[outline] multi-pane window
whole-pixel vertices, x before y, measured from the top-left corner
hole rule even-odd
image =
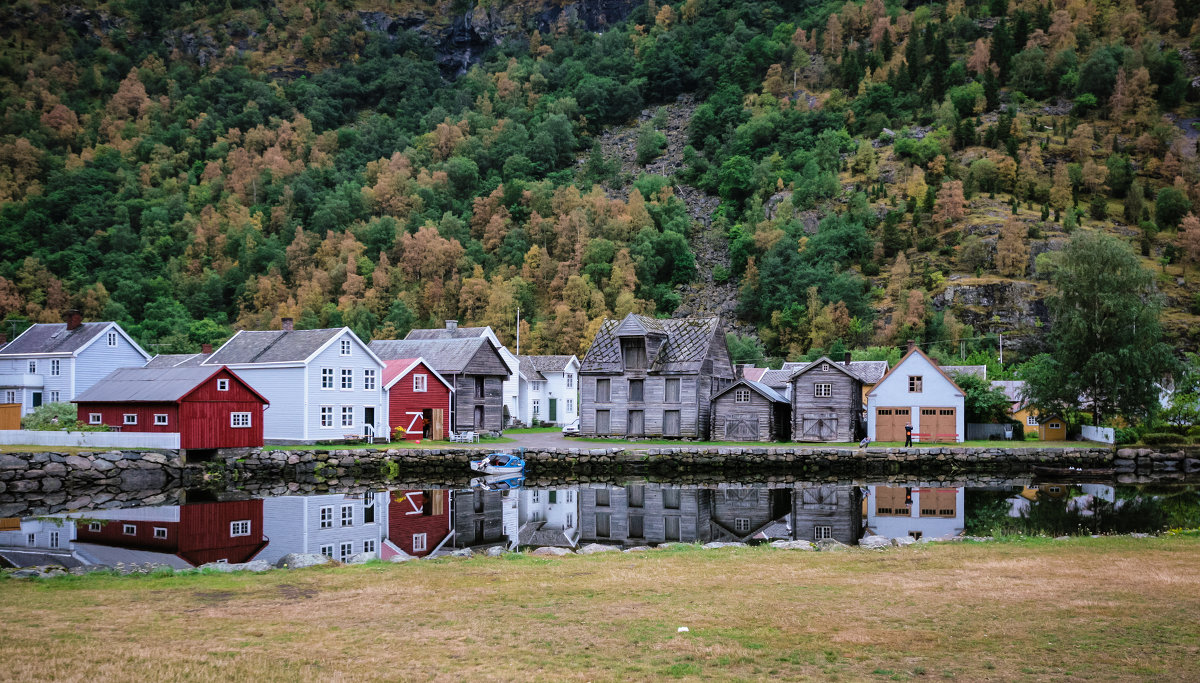
[[[5,392],[5,403],[11,404],[16,403],[16,392],[13,390],[9,390]]]
[[[107,342],[108,346],[113,347],[117,346],[117,334],[114,330],[107,333]]]
[[[340,340],[340,356],[351,356],[351,341],[347,339]]]
[[[37,374],[37,360],[30,360],[28,363],[28,374]]]
[[[324,545],[320,546],[320,554],[333,559],[334,551],[334,547],[331,543],[330,545]]]
[[[352,505],[343,505],[341,508],[341,526],[345,527],[354,525],[354,510]]]
[[[166,539],[168,534],[168,529],[161,527],[153,527],[153,537],[156,539]]]
[[[251,426],[251,413],[247,412],[236,412],[230,414],[231,422],[231,427],[236,428],[247,428]]]
[[[348,390],[353,388],[353,369],[341,369],[341,389]]]
[[[424,374],[413,374],[413,392],[427,392],[427,382],[428,376]]]
[[[169,424],[169,418],[168,414],[154,414],[154,425],[160,426],[164,426]]]
[[[574,404],[573,399],[566,399],[566,411],[569,415],[574,412]]]
[[[27,536],[27,546],[31,547],[35,546],[36,542],[36,537],[34,533],[28,533]]]
[[[908,376],[908,391],[911,393],[919,393],[923,392],[923,376]]]
[[[321,368],[321,389],[332,389],[334,385],[334,372],[332,368]]]
[[[832,539],[832,526],[826,525],[818,525],[814,527],[814,540]]]
[[[123,524],[123,535],[136,535],[136,525],[130,524]]]
[[[376,553],[376,541],[373,539],[368,539],[364,541],[363,550],[364,553]]]
[[[542,391],[543,385],[545,383],[538,381],[532,381],[532,391],[538,392]]]
[[[341,427],[350,427],[354,425],[354,410],[353,406],[343,406],[341,413]]]
[[[102,523],[91,522],[88,526],[88,532],[97,532],[101,531],[102,527]]]
[[[427,548],[427,536],[424,532],[420,534],[413,534],[412,541],[413,552],[424,552]]]
[[[320,423],[321,427],[334,427],[333,418],[333,408],[330,406],[320,406]]]
[[[540,399],[532,399],[532,413],[535,418],[540,415]]]
[[[60,392],[56,390],[49,392],[50,396],[50,402],[55,403],[60,402]]]
[[[364,369],[363,374],[363,385],[364,390],[376,390],[376,371],[373,369]]]
[[[249,536],[251,532],[251,520],[238,520],[236,521],[232,521],[230,527],[230,536]]]
[[[814,386],[814,396],[819,397],[831,397],[832,391],[832,383],[816,383]]]
[[[750,390],[746,389],[739,389],[735,391],[735,403],[750,403]]]
[[[59,548],[60,536],[60,532],[56,531],[49,531],[49,548]]]
[[[1032,415],[1027,415],[1027,426],[1038,426],[1038,421],[1036,416]]]
[[[137,418],[137,414],[123,414],[123,425],[136,425],[138,421]]]
[[[566,388],[573,388],[574,382],[574,374],[565,374],[565,380]]]
[[[52,359],[50,362],[50,372],[51,376],[59,376],[61,371],[61,361],[57,359]]]
[[[333,528],[333,516],[334,514],[332,506],[324,506],[320,508],[320,529]]]
[[[223,392],[229,390],[229,379],[217,379],[217,390]]]
[[[750,518],[735,518],[735,531],[740,532],[748,532],[750,529]]]

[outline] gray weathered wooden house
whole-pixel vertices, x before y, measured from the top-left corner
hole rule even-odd
[[[508,367],[500,353],[489,339],[482,337],[455,339],[417,340],[377,340],[370,343],[371,350],[383,360],[412,359],[422,358],[454,387],[450,428],[454,431],[487,431],[500,432],[503,428],[503,385],[509,376]]]
[[[708,438],[710,398],[733,382],[736,378],[719,318],[656,319],[630,313],[621,321],[610,319],[604,321],[581,365],[580,374],[581,407],[580,430],[584,435],[683,438]]]
[[[711,412],[711,439],[718,441],[760,441],[764,442],[789,440],[791,432],[791,404],[784,395],[763,383],[742,378],[713,396]]]
[[[504,526],[504,492],[479,489],[453,491],[452,496],[452,521],[454,533],[452,545],[459,548],[498,543],[507,543]]]
[[[711,540],[710,508],[712,491],[704,489],[686,489],[675,486],[646,483],[623,486],[581,487],[579,493],[580,542],[633,546],[674,541],[691,542],[706,542]]]
[[[793,441],[846,442],[859,440],[862,430],[862,378],[849,367],[849,363],[838,363],[825,356],[796,371],[791,378],[791,435]]]
[[[797,485],[792,492],[792,512],[791,519],[792,537],[797,540],[819,541],[825,539],[832,539],[848,545],[856,545],[863,532],[862,497],[860,487],[847,485],[806,483]]]
[[[724,487],[712,492],[710,519],[713,529],[713,540],[746,542],[753,539],[756,535],[765,540],[764,529],[791,513],[792,501],[791,490],[784,488],[769,488],[765,486],[750,487]]]

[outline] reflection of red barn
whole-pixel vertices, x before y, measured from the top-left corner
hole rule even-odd
[[[194,566],[220,561],[239,563],[253,559],[269,542],[263,535],[263,500],[253,500],[207,503],[139,509],[126,511],[131,519],[97,520],[88,518],[76,523],[77,542],[172,554]]]
[[[390,492],[390,501],[388,511],[388,539],[383,545],[382,559],[387,559],[396,554],[398,550],[413,556],[425,556],[434,550],[450,533],[449,492],[445,490],[421,491],[395,491]]]
[[[384,361],[383,387],[388,393],[389,415],[389,427],[394,432],[397,427],[403,427],[406,432],[405,438],[412,440],[423,438],[441,440],[445,438],[445,426],[450,407],[451,385],[421,358]]]
[[[263,412],[268,401],[225,366],[220,367],[124,368],[116,370],[76,397],[79,419],[90,424],[103,424],[127,432],[179,433],[181,449],[207,449],[263,446]]]

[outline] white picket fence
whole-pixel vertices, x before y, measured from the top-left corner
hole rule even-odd
[[[1115,429],[1111,427],[1098,427],[1085,425],[1081,427],[1081,433],[1082,437],[1088,440],[1112,444],[1115,443]]]
[[[38,431],[18,430],[0,430],[0,445],[19,445],[112,448],[120,449],[124,448],[137,449],[145,448],[158,449],[180,449],[180,433],[95,432]]]

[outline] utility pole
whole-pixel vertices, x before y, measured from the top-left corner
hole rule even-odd
[[[518,306],[516,317],[516,355],[520,356],[520,310]]]
[[[1004,363],[1003,356],[1003,335],[1001,332],[999,335],[999,361],[1002,368]]]

